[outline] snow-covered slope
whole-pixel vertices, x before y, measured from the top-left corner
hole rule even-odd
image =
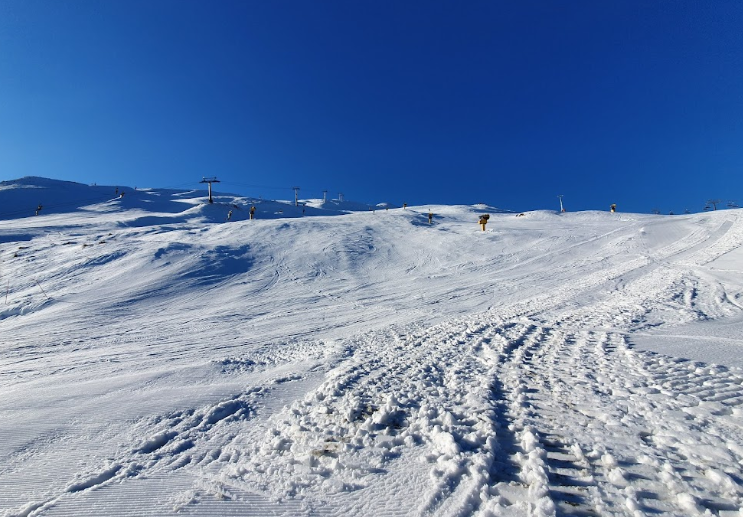
[[[591,212],[506,214],[483,206],[431,206],[353,211],[357,206],[307,202],[307,206],[221,195],[205,204],[205,192],[121,189],[125,192],[33,178],[0,184],[0,510],[7,515],[656,515],[737,515],[743,504],[743,338],[743,213],[739,210],[673,217]],[[492,213],[485,232],[476,223],[484,212]],[[249,206],[256,206],[256,220],[248,220]]]

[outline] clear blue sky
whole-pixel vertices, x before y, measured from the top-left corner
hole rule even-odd
[[[700,211],[708,198],[743,201],[743,4],[740,0],[690,1],[455,1],[109,0],[1,0],[0,5],[0,180],[35,175],[89,183],[159,187],[195,187],[203,176],[218,176],[218,190],[271,198],[291,199],[293,185],[301,186],[300,197],[320,197],[325,188],[333,198],[342,191],[346,199],[367,202],[472,204],[482,202],[517,210],[555,208],[562,193],[568,210],[603,209],[616,202],[620,211]]]

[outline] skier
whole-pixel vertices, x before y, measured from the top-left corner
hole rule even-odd
[[[489,219],[489,214],[486,214],[482,215],[479,221],[480,226],[481,224],[482,230],[483,231],[487,230],[486,229],[486,225]]]
[[[38,216],[40,211],[42,210],[42,204],[40,203],[37,207],[35,215],[37,215]]]
[[[433,215],[431,211],[429,209],[428,217],[428,221],[429,225],[432,224]]]
[[[229,221],[231,219],[233,211],[231,210],[230,209],[227,215],[227,221]]]
[[[251,206],[250,211],[250,220],[253,220],[256,208],[255,206]]]
[[[611,204],[610,207],[611,213],[615,213],[616,211],[616,204]]]

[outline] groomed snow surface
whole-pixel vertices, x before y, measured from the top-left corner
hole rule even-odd
[[[193,515],[482,516],[645,516],[743,515],[743,211],[727,210],[679,217],[600,212],[511,214],[483,206],[422,206],[372,210],[335,201],[308,201],[307,206],[221,195],[208,205],[202,192],[118,189],[28,178],[0,185],[0,514],[11,516]],[[484,233],[476,221],[485,212],[493,214]],[[256,205],[256,220],[249,220],[249,206]]]

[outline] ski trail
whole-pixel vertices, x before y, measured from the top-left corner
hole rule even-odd
[[[148,435],[125,456],[110,460],[108,464],[96,471],[81,472],[58,493],[48,495],[40,501],[31,502],[16,510],[7,510],[6,516],[21,516],[36,515],[57,505],[64,503],[69,504],[69,498],[83,492],[147,474],[159,464],[163,462],[175,470],[191,462],[204,464],[218,459],[220,450],[218,436],[229,423],[251,418],[252,401],[262,390],[251,390],[242,395],[201,409],[175,413],[158,420],[154,427],[152,422],[144,422],[139,425],[151,430],[153,427],[157,430]],[[209,450],[203,451],[198,442],[211,442]]]
[[[622,335],[592,332],[570,333],[534,326],[511,339],[524,344],[512,350],[504,376],[511,426],[520,438],[521,451],[515,454],[515,462],[522,465],[520,477],[528,486],[529,497],[521,497],[538,503],[513,503],[517,508],[512,510],[507,502],[520,499],[512,484],[496,483],[489,488],[480,509],[496,513],[504,508],[514,512],[526,505],[524,515],[645,515],[650,513],[667,514],[701,515],[705,512],[737,511],[742,505],[740,480],[728,474],[738,472],[742,434],[739,422],[727,417],[738,411],[739,393],[724,399],[725,403],[692,399],[682,403],[660,391],[660,384],[646,358],[630,350]],[[715,381],[716,375],[694,371],[685,380],[690,383],[723,382],[732,393],[741,380]]]
[[[370,333],[344,344],[347,354],[318,387],[271,416],[251,433],[235,437],[224,449],[225,460],[212,475],[232,490],[261,494],[282,504],[301,499],[305,515],[512,515],[516,516],[696,514],[736,510],[742,506],[740,480],[735,475],[742,454],[740,377],[697,368],[687,372],[665,369],[661,357],[631,351],[622,333],[578,328],[582,320],[576,317],[568,327],[551,327],[522,319],[506,321],[480,315],[409,332],[394,331]],[[378,503],[389,492],[422,494],[389,506]],[[677,443],[682,436],[692,436],[690,443]],[[689,435],[690,419],[699,431]],[[680,387],[684,397],[672,397]]]
[[[494,307],[487,313],[506,320],[524,317],[541,320],[550,327],[574,324],[578,328],[587,325],[611,329],[634,330],[655,304],[676,307],[677,285],[685,283],[692,274],[690,269],[706,264],[743,245],[743,219],[730,217],[722,220],[714,230],[700,229],[649,253],[638,256],[628,256],[626,261],[612,263],[605,261],[605,266],[594,270],[583,268],[575,269],[575,264],[557,265],[550,274],[561,279],[561,285],[547,292],[524,300],[507,307]],[[727,315],[740,310],[739,306],[724,295],[709,303],[707,307]],[[694,311],[689,311],[690,315],[686,320],[694,320]],[[586,297],[593,303],[585,303]]]
[[[263,436],[238,439],[228,448],[246,451],[228,470],[232,485],[247,490],[266,490],[265,474],[273,479],[268,488],[275,498],[302,497],[308,506],[323,514],[346,513],[365,516],[372,507],[377,515],[404,515],[448,513],[450,508],[472,506],[482,480],[487,481],[497,440],[497,414],[492,385],[493,363],[481,359],[485,344],[497,337],[495,326],[465,322],[432,327],[416,334],[378,333],[355,342],[352,355],[331,372],[319,387],[269,419]],[[422,495],[420,500],[399,501],[391,508],[375,508],[381,490],[397,489],[404,493],[413,489]],[[410,461],[419,466],[402,476],[391,475]],[[353,505],[334,503],[337,498],[352,493]]]
[[[90,500],[121,500],[125,494],[143,494],[146,480],[156,480],[153,499],[163,498],[160,487],[178,487],[166,500],[178,513],[208,514],[217,498],[229,501],[245,516],[271,512],[295,515],[587,516],[620,515],[722,515],[743,509],[743,394],[743,373],[636,351],[628,345],[627,334],[675,315],[674,322],[723,315],[741,309],[706,279],[692,272],[741,244],[741,225],[724,219],[712,232],[705,226],[645,256],[594,264],[585,270],[570,264],[554,266],[561,288],[483,313],[426,327],[411,325],[366,333],[335,343],[333,354],[297,343],[268,347],[212,362],[226,374],[250,373],[248,385],[208,403],[138,420],[127,429],[117,453],[67,470],[54,484],[27,497],[4,515],[74,515]],[[154,359],[183,355],[183,323],[151,320],[139,334],[121,336],[116,329],[99,329],[102,352],[65,338],[66,328],[58,328],[46,346],[79,347],[89,363],[116,358],[135,342]],[[257,268],[262,286],[296,274],[281,261]],[[209,353],[239,353],[246,340],[215,344]],[[189,322],[184,331],[201,335],[213,329],[216,323]],[[8,462],[9,471],[19,471],[29,463],[19,454]],[[65,364],[50,366],[51,373],[77,367],[72,353]],[[363,252],[372,240],[344,246],[349,253]],[[206,288],[199,296],[224,288],[226,280]],[[269,325],[278,312],[255,315]],[[121,366],[111,365],[94,371],[111,373]],[[53,449],[58,438],[50,435],[46,447]],[[102,264],[122,258],[101,256]],[[92,323],[105,328],[101,314]],[[343,305],[325,305],[332,311]]]
[[[479,316],[418,330],[376,332],[342,343],[343,353],[318,385],[303,395],[287,393],[288,405],[267,411],[262,419],[255,418],[270,386],[290,385],[296,377],[276,377],[243,394],[195,411],[173,414],[143,426],[135,435],[144,437],[124,459],[72,481],[62,496],[30,504],[9,515],[34,515],[60,507],[63,499],[129,479],[190,470],[212,487],[209,491],[243,501],[274,501],[277,511],[308,515],[508,515],[519,516],[684,514],[738,510],[742,503],[740,481],[734,474],[742,457],[740,375],[713,368],[670,361],[660,356],[633,352],[620,333],[552,328],[522,319],[506,322]],[[259,358],[225,359],[223,368],[253,368]],[[180,496],[187,511],[199,497],[200,489],[190,489]],[[393,502],[381,494],[393,493],[421,495]],[[689,435],[692,424],[699,433]]]
[[[129,443],[123,444],[121,453],[108,459],[98,468],[91,466],[80,470],[65,485],[48,489],[44,495],[38,494],[34,500],[14,509],[7,509],[3,515],[7,517],[80,513],[90,492],[118,487],[118,493],[126,491],[125,485],[153,477],[172,477],[183,471],[201,472],[234,458],[225,454],[225,446],[252,425],[254,420],[265,418],[280,407],[282,403],[297,397],[324,372],[313,366],[304,374],[299,374],[295,367],[286,368],[300,355],[305,359],[317,346],[299,343],[294,347],[276,350],[268,348],[254,352],[249,358],[226,358],[218,364],[225,374],[248,369],[254,373],[255,386],[247,388],[242,392],[207,405],[143,419],[132,424],[119,439]],[[212,483],[206,488],[194,489],[191,481],[181,494],[172,494],[174,508],[187,508],[204,492],[220,498],[221,483]],[[326,358],[329,350],[320,354]]]

